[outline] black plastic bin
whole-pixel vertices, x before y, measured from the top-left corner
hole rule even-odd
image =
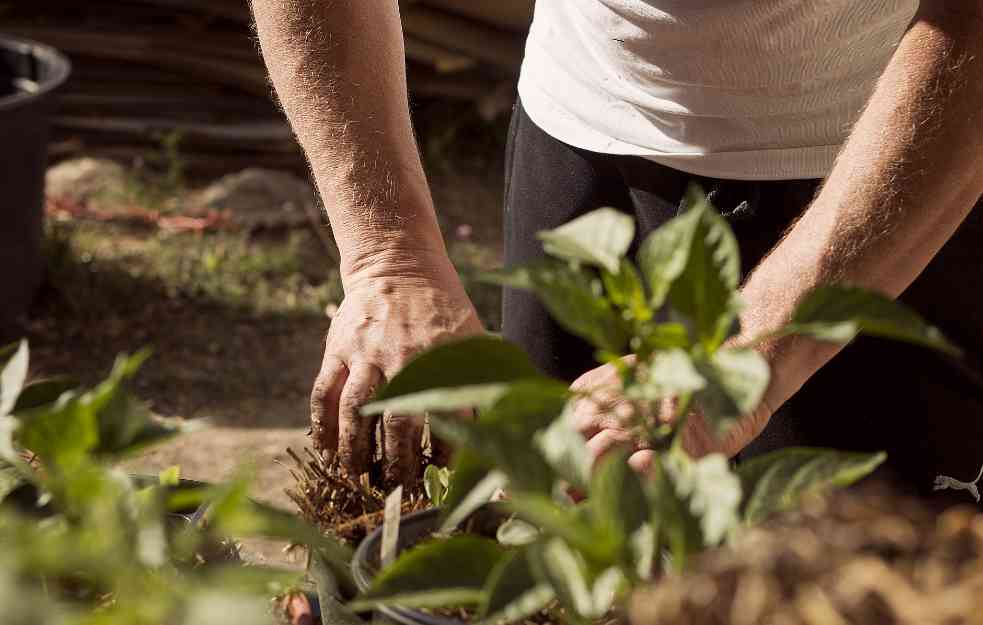
[[[41,248],[44,186],[49,130],[49,118],[53,103],[52,93],[67,80],[70,70],[70,62],[53,48],[34,42],[0,36],[0,339],[10,339],[17,330],[17,324],[26,312],[41,282],[43,266]]]

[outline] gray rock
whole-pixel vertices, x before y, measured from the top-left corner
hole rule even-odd
[[[45,193],[48,198],[57,199],[65,199],[83,204],[98,204],[111,203],[126,193],[126,169],[116,162],[104,159],[88,158],[79,158],[64,161],[48,169],[45,178]]]
[[[237,173],[224,176],[193,195],[189,203],[193,206],[202,208],[228,211],[233,221],[242,227],[249,228],[306,224],[315,205],[315,190],[311,184],[288,172],[257,168],[249,168]]]

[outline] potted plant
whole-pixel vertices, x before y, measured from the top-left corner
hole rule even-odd
[[[622,423],[656,453],[651,470],[642,477],[628,467],[626,454],[611,453],[591,469],[583,439],[571,424],[572,406],[579,401],[604,401],[542,376],[519,348],[490,335],[438,346],[416,358],[384,387],[363,413],[429,414],[431,429],[457,449],[442,510],[416,514],[401,520],[398,543],[383,540],[384,528],[369,537],[356,555],[353,571],[362,588],[350,610],[378,610],[384,617],[409,625],[448,623],[423,610],[465,608],[468,619],[490,624],[520,621],[549,608],[562,619],[580,624],[618,612],[630,590],[667,570],[681,570],[694,553],[738,538],[742,529],[794,504],[804,492],[848,484],[868,474],[884,460],[884,455],[806,448],[785,449],[733,467],[722,454],[691,458],[682,447],[682,426],[693,405],[719,433],[757,406],[769,382],[769,366],[755,350],[725,343],[737,332],[739,253],[733,232],[695,186],[688,192],[686,210],[643,241],[635,263],[625,257],[635,233],[631,217],[604,208],[542,235],[548,260],[494,275],[494,281],[534,291],[561,325],[595,345],[599,360],[619,367],[628,408]],[[957,352],[939,333],[909,310],[879,294],[845,286],[824,286],[805,297],[783,333],[845,343],[863,332]],[[508,492],[496,514],[484,508],[494,492]],[[672,419],[657,419],[657,406],[674,405]],[[468,421],[452,415],[476,409],[478,418]],[[477,513],[477,525],[460,530]]]

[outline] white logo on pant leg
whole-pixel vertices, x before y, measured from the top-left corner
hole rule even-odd
[[[933,487],[933,491],[947,489],[960,490],[966,490],[974,498],[976,502],[980,502],[980,494],[976,483],[983,477],[983,466],[981,466],[980,472],[975,480],[971,482],[964,482],[952,477],[941,475],[936,476]]]

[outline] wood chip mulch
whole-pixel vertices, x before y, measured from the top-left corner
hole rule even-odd
[[[667,576],[632,598],[631,619],[635,625],[890,625],[950,625],[983,623],[983,516],[972,502],[939,512],[922,500],[896,494],[882,484],[868,484],[858,490],[808,500],[800,510],[750,530],[730,549],[718,549],[699,557],[684,576]]]

